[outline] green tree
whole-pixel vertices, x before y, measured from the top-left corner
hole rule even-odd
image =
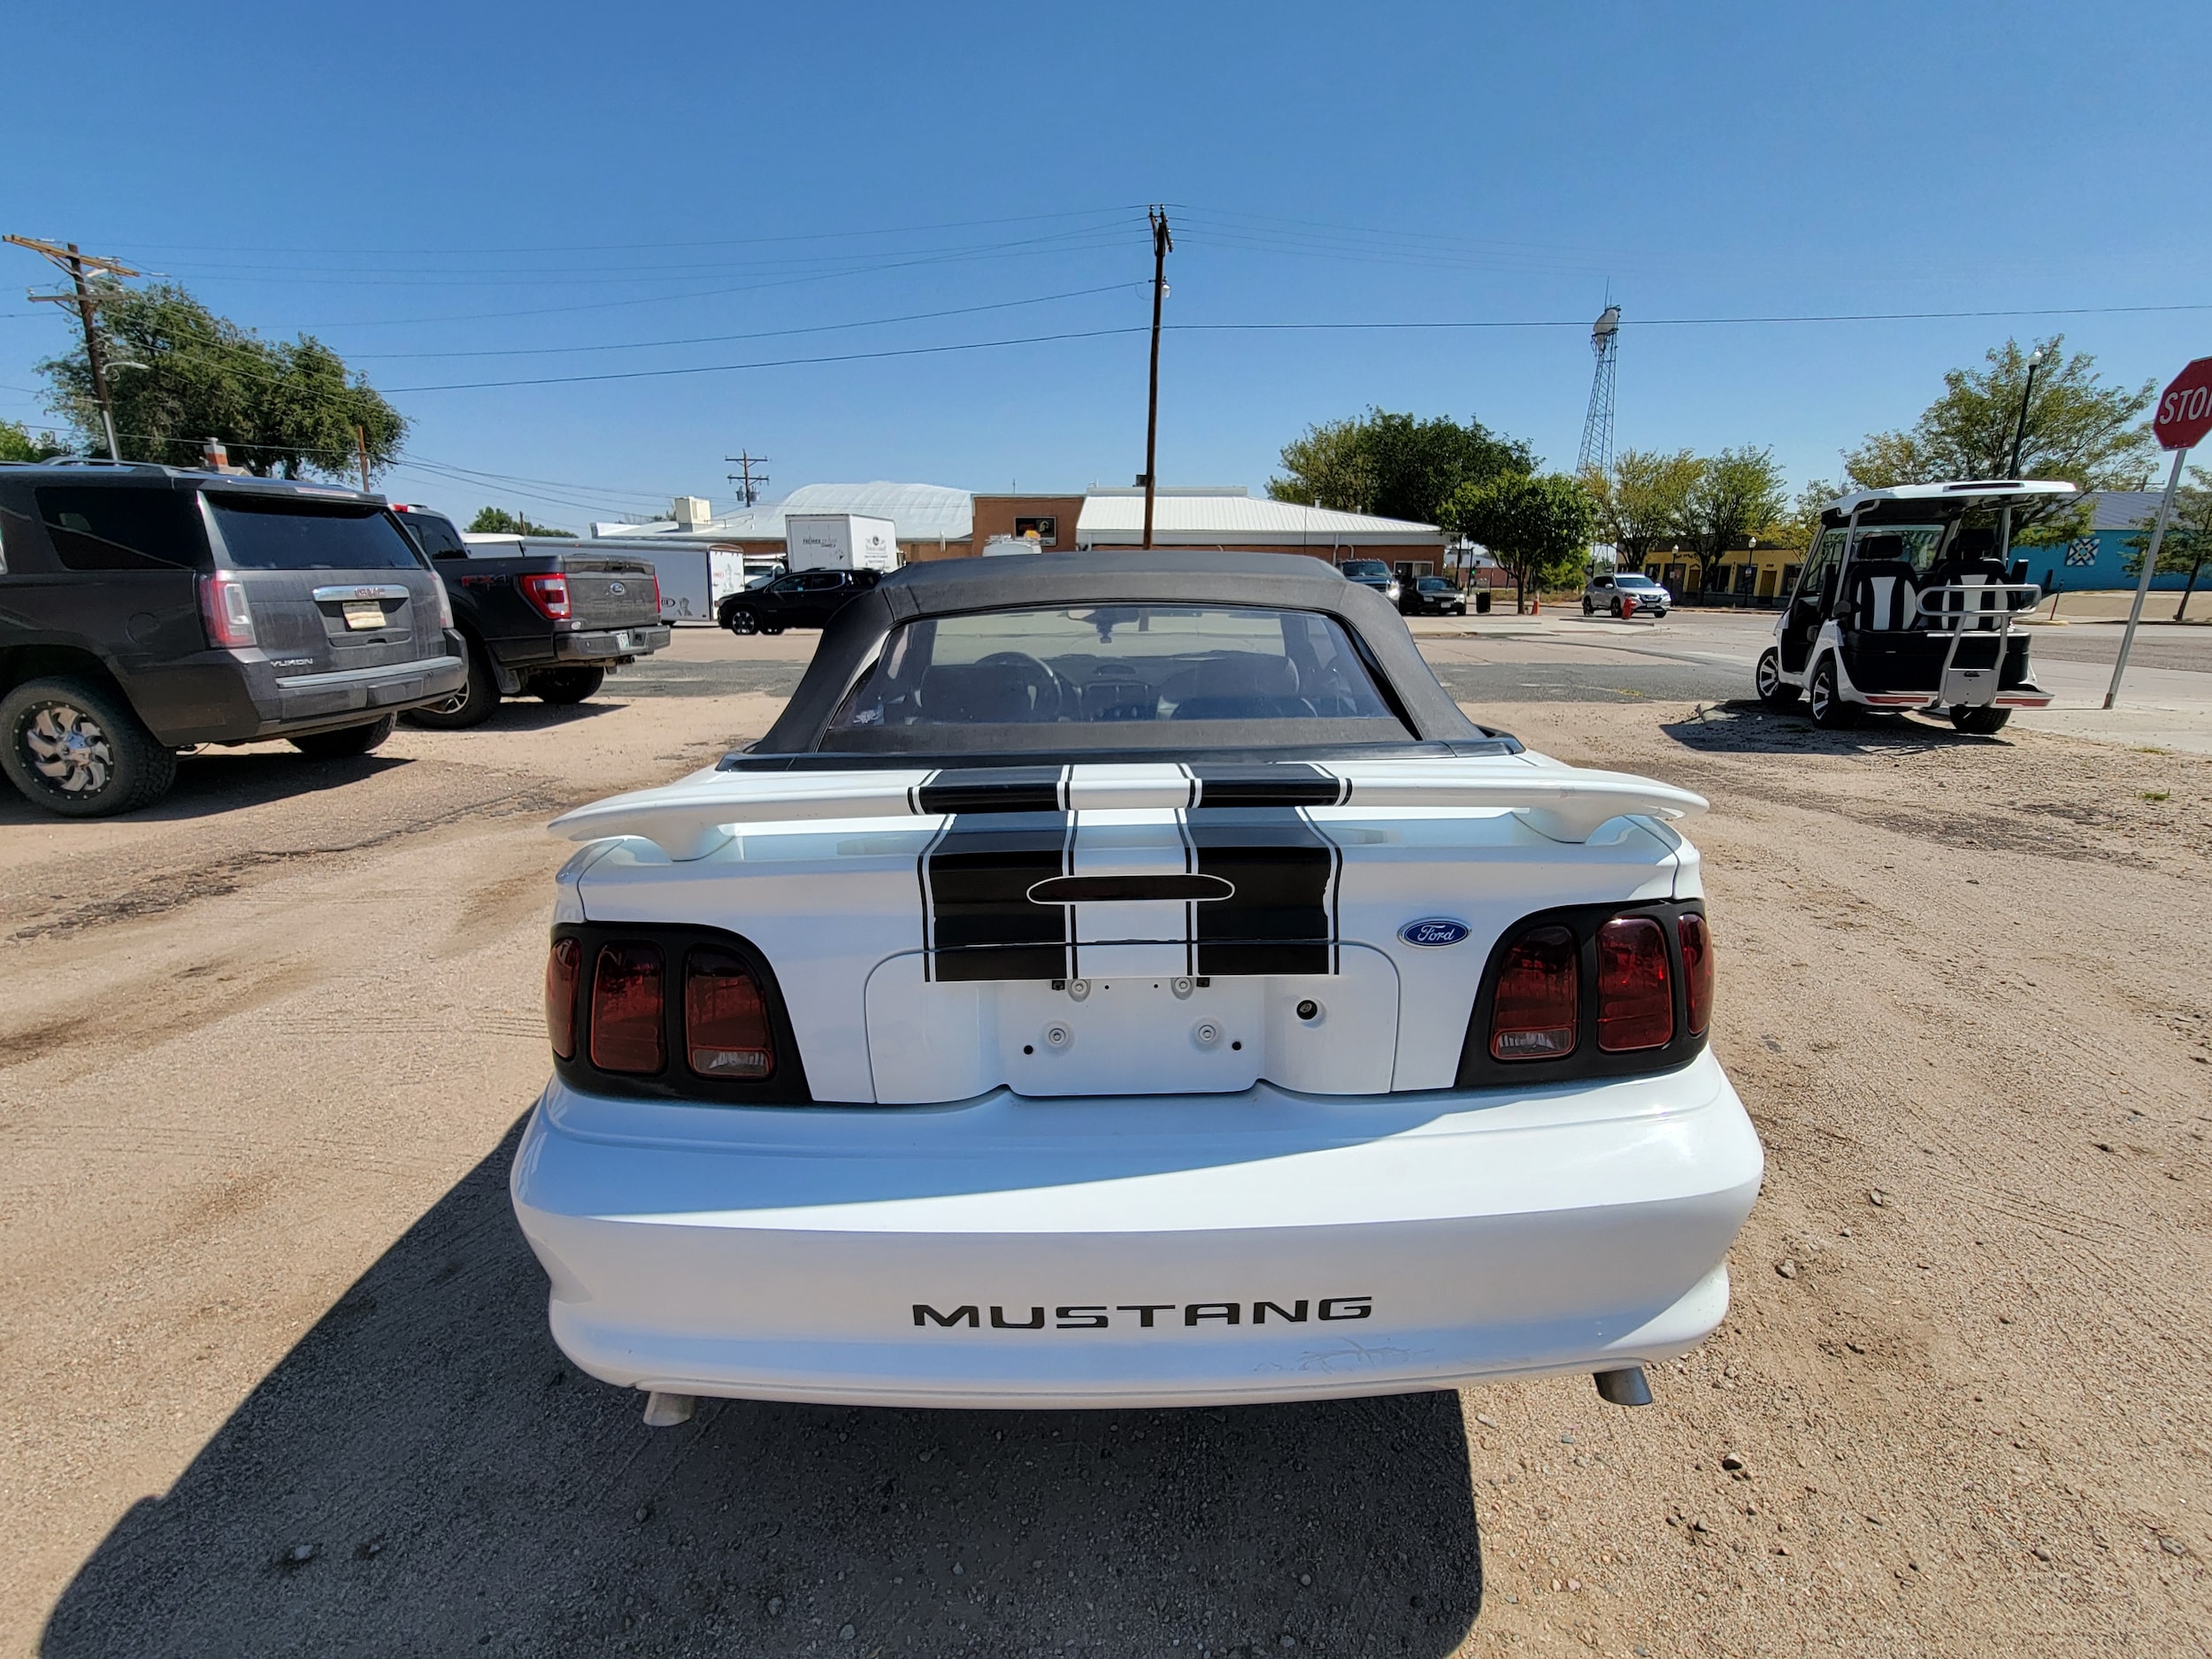
[[[349,376],[342,358],[311,336],[274,342],[215,314],[179,286],[160,283],[138,290],[103,278],[96,312],[123,457],[185,466],[199,465],[205,439],[224,442],[235,462],[261,475],[357,477],[364,445],[372,478],[396,464],[409,423],[358,375]],[[74,427],[90,450],[104,450],[101,419],[81,342],[73,352],[39,365],[50,384],[50,407]]]
[[[1766,529],[1785,514],[1789,500],[1782,472],[1768,449],[1744,447],[1723,450],[1703,462],[1684,503],[1683,526],[1687,539],[1700,551],[1709,567],[1739,541]]]
[[[0,462],[38,462],[65,453],[67,448],[55,441],[51,433],[41,433],[35,437],[20,423],[0,419]]]
[[[1589,467],[1580,480],[1594,505],[1596,538],[1613,545],[1617,568],[1628,572],[1641,571],[1654,550],[1685,533],[1688,500],[1703,471],[1703,463],[1686,449],[1671,453],[1627,449],[1617,454],[1609,472]]]
[[[1517,611],[1525,608],[1526,589],[1578,583],[1588,563],[1588,548],[1597,515],[1590,496],[1579,480],[1561,474],[1532,475],[1510,472],[1486,481],[1463,483],[1443,505],[1441,515],[1445,526],[1486,547],[1516,577]]]
[[[2154,394],[2154,381],[2132,389],[2104,384],[2094,373],[2094,357],[2085,352],[2065,354],[2062,334],[2036,345],[2040,357],[2022,433],[2020,477],[2068,480],[2083,491],[2144,488],[2155,454],[2154,442],[2142,419]],[[1874,434],[1843,457],[1849,483],[1875,489],[1902,484],[2007,477],[2026,380],[2029,357],[2014,339],[1985,353],[1985,369],[1954,369],[1944,375],[1945,390],[1909,430]],[[2081,529],[2083,504],[2061,499],[2015,510],[2014,539],[2030,543],[2067,540]]]
[[[1762,541],[1770,541],[1780,546],[1809,549],[1819,530],[1821,516],[1826,505],[1843,493],[1834,485],[1824,480],[1815,480],[1804,486],[1788,505],[1757,533]]]
[[[2177,623],[2185,619],[2185,610],[2204,566],[2212,561],[2212,478],[2201,466],[2188,468],[2188,481],[2177,489],[2174,505],[2160,549],[2155,574],[2184,574],[2187,577],[2174,618]],[[2139,579],[2154,526],[2154,511],[2124,544],[2130,551],[2122,561],[2124,572],[2131,579]]]
[[[1267,492],[1277,500],[1423,523],[1437,522],[1443,503],[1463,485],[1534,470],[1535,457],[1525,443],[1494,434],[1474,418],[1463,425],[1447,416],[1425,419],[1371,407],[1366,416],[1310,427],[1280,451],[1285,475],[1271,480]]]
[[[534,523],[522,514],[512,514],[495,506],[487,505],[480,510],[467,527],[470,534],[568,537],[575,534],[572,531]]]

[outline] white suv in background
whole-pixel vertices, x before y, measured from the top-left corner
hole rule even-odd
[[[1624,615],[1632,600],[1635,614],[1663,618],[1671,605],[1671,597],[1666,589],[1650,578],[1638,573],[1598,573],[1588,580],[1582,597],[1582,609],[1586,617],[1602,608],[1616,617]]]

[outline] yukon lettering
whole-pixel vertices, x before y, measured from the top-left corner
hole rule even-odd
[[[1245,1302],[1225,1302],[1184,1304],[1057,1305],[1051,1310],[1050,1329],[1094,1330],[1112,1328],[1112,1312],[1135,1313],[1137,1328],[1156,1329],[1157,1314],[1181,1311],[1183,1326],[1194,1327],[1208,1324],[1236,1325],[1245,1323]],[[1372,1317],[1373,1296],[1354,1295],[1318,1299],[1299,1298],[1292,1302],[1256,1301],[1248,1303],[1250,1325],[1269,1323],[1308,1323],[1310,1308],[1321,1322],[1362,1320]],[[947,1312],[927,1303],[912,1304],[912,1325],[922,1327],[983,1329],[982,1304],[962,1304]],[[1026,1317],[1010,1317],[1006,1307],[990,1305],[988,1328],[1002,1330],[1041,1330],[1048,1328],[1047,1310],[1041,1305],[1011,1310]]]

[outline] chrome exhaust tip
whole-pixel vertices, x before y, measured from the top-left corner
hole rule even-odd
[[[1617,1405],[1633,1407],[1648,1406],[1654,1400],[1643,1370],[1640,1365],[1601,1371],[1593,1374],[1597,1391],[1603,1400]]]

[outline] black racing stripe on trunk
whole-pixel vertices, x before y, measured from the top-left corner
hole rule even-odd
[[[1210,808],[1202,804],[1187,815],[1188,833],[1196,851],[1198,873],[1219,877],[1234,886],[1234,897],[1193,907],[1196,973],[1225,976],[1335,972],[1334,888],[1339,850],[1296,810],[1284,808]]]
[[[1340,781],[1333,774],[1309,762],[1197,764],[1193,767],[1199,787],[1197,805],[1203,808],[1329,805],[1338,803],[1342,791]]]
[[[991,813],[1058,811],[1064,804],[1061,787],[1064,767],[1056,765],[941,770],[924,781],[916,793],[922,813]]]
[[[1030,902],[1031,887],[1064,874],[1072,815],[1056,811],[965,813],[952,817],[923,856],[922,881],[929,978],[950,981],[1052,979],[1067,977],[1072,911],[1067,907]]]

